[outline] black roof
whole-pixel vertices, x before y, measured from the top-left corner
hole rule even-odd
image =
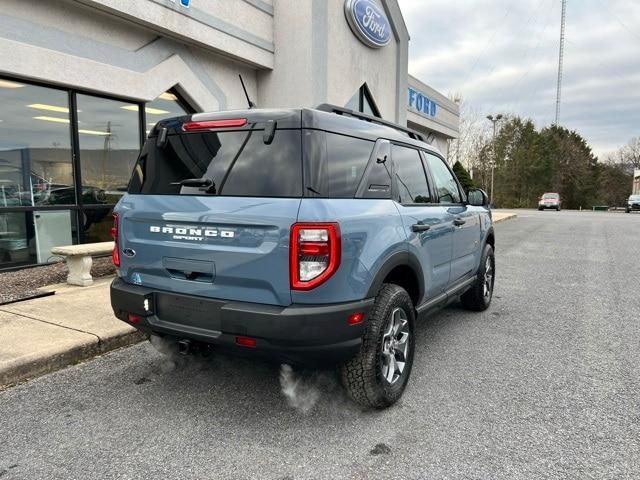
[[[247,118],[247,126],[238,129],[263,129],[268,121],[276,121],[278,129],[289,128],[296,128],[317,129],[374,141],[381,138],[414,146],[433,151],[437,149],[423,141],[421,134],[400,125],[341,107],[324,104],[315,109],[254,109],[232,110],[194,114],[161,120],[150,133],[150,136],[156,136],[160,128],[167,128],[169,134],[182,133],[182,124],[191,121],[202,121],[238,118]]]

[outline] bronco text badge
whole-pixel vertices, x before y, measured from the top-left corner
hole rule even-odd
[[[152,233],[157,233],[170,234],[172,239],[177,240],[202,241],[206,238],[234,238],[236,233],[232,230],[228,230],[206,227],[201,227],[171,226],[167,225],[165,226],[150,226],[148,230]]]

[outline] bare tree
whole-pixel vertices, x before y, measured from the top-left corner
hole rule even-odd
[[[621,166],[631,173],[635,169],[640,169],[640,137],[632,137],[627,144],[608,154],[604,158],[604,162],[610,164],[616,164]]]
[[[630,168],[640,168],[640,137],[633,137],[626,145],[619,149],[618,154],[620,159],[622,163],[626,165]]]
[[[488,168],[489,158],[486,146],[490,144],[491,139],[490,132],[490,126],[481,113],[475,109],[458,94],[449,95],[451,99],[460,106],[459,138],[450,141],[449,152],[449,162],[453,165],[458,160],[471,174],[477,184],[487,189],[486,172]]]

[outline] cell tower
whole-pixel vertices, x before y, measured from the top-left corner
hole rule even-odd
[[[560,37],[559,54],[558,72],[557,81],[557,96],[556,101],[555,120],[555,124],[558,125],[560,112],[561,96],[561,89],[563,69],[564,44],[565,38],[565,28],[566,6],[566,0],[562,0],[561,23]]]

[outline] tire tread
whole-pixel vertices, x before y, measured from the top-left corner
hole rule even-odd
[[[412,306],[410,297],[404,289],[394,284],[383,284],[377,295],[373,308],[369,314],[363,335],[362,344],[357,355],[341,366],[340,375],[342,383],[350,397],[357,403],[363,406],[380,409],[387,407],[394,403],[400,396],[404,387],[397,394],[390,398],[380,387],[378,380],[377,353],[381,346],[381,340],[380,329],[384,327],[386,319],[386,311],[401,300]],[[413,316],[413,311],[407,313]]]
[[[473,311],[484,311],[489,307],[490,303],[486,303],[484,298],[483,281],[484,283],[483,273],[483,269],[488,255],[494,255],[492,246],[487,244],[484,248],[479,267],[476,277],[477,277],[471,288],[460,297],[461,302],[464,308]],[[494,277],[494,286],[495,284],[495,258],[493,271]]]

